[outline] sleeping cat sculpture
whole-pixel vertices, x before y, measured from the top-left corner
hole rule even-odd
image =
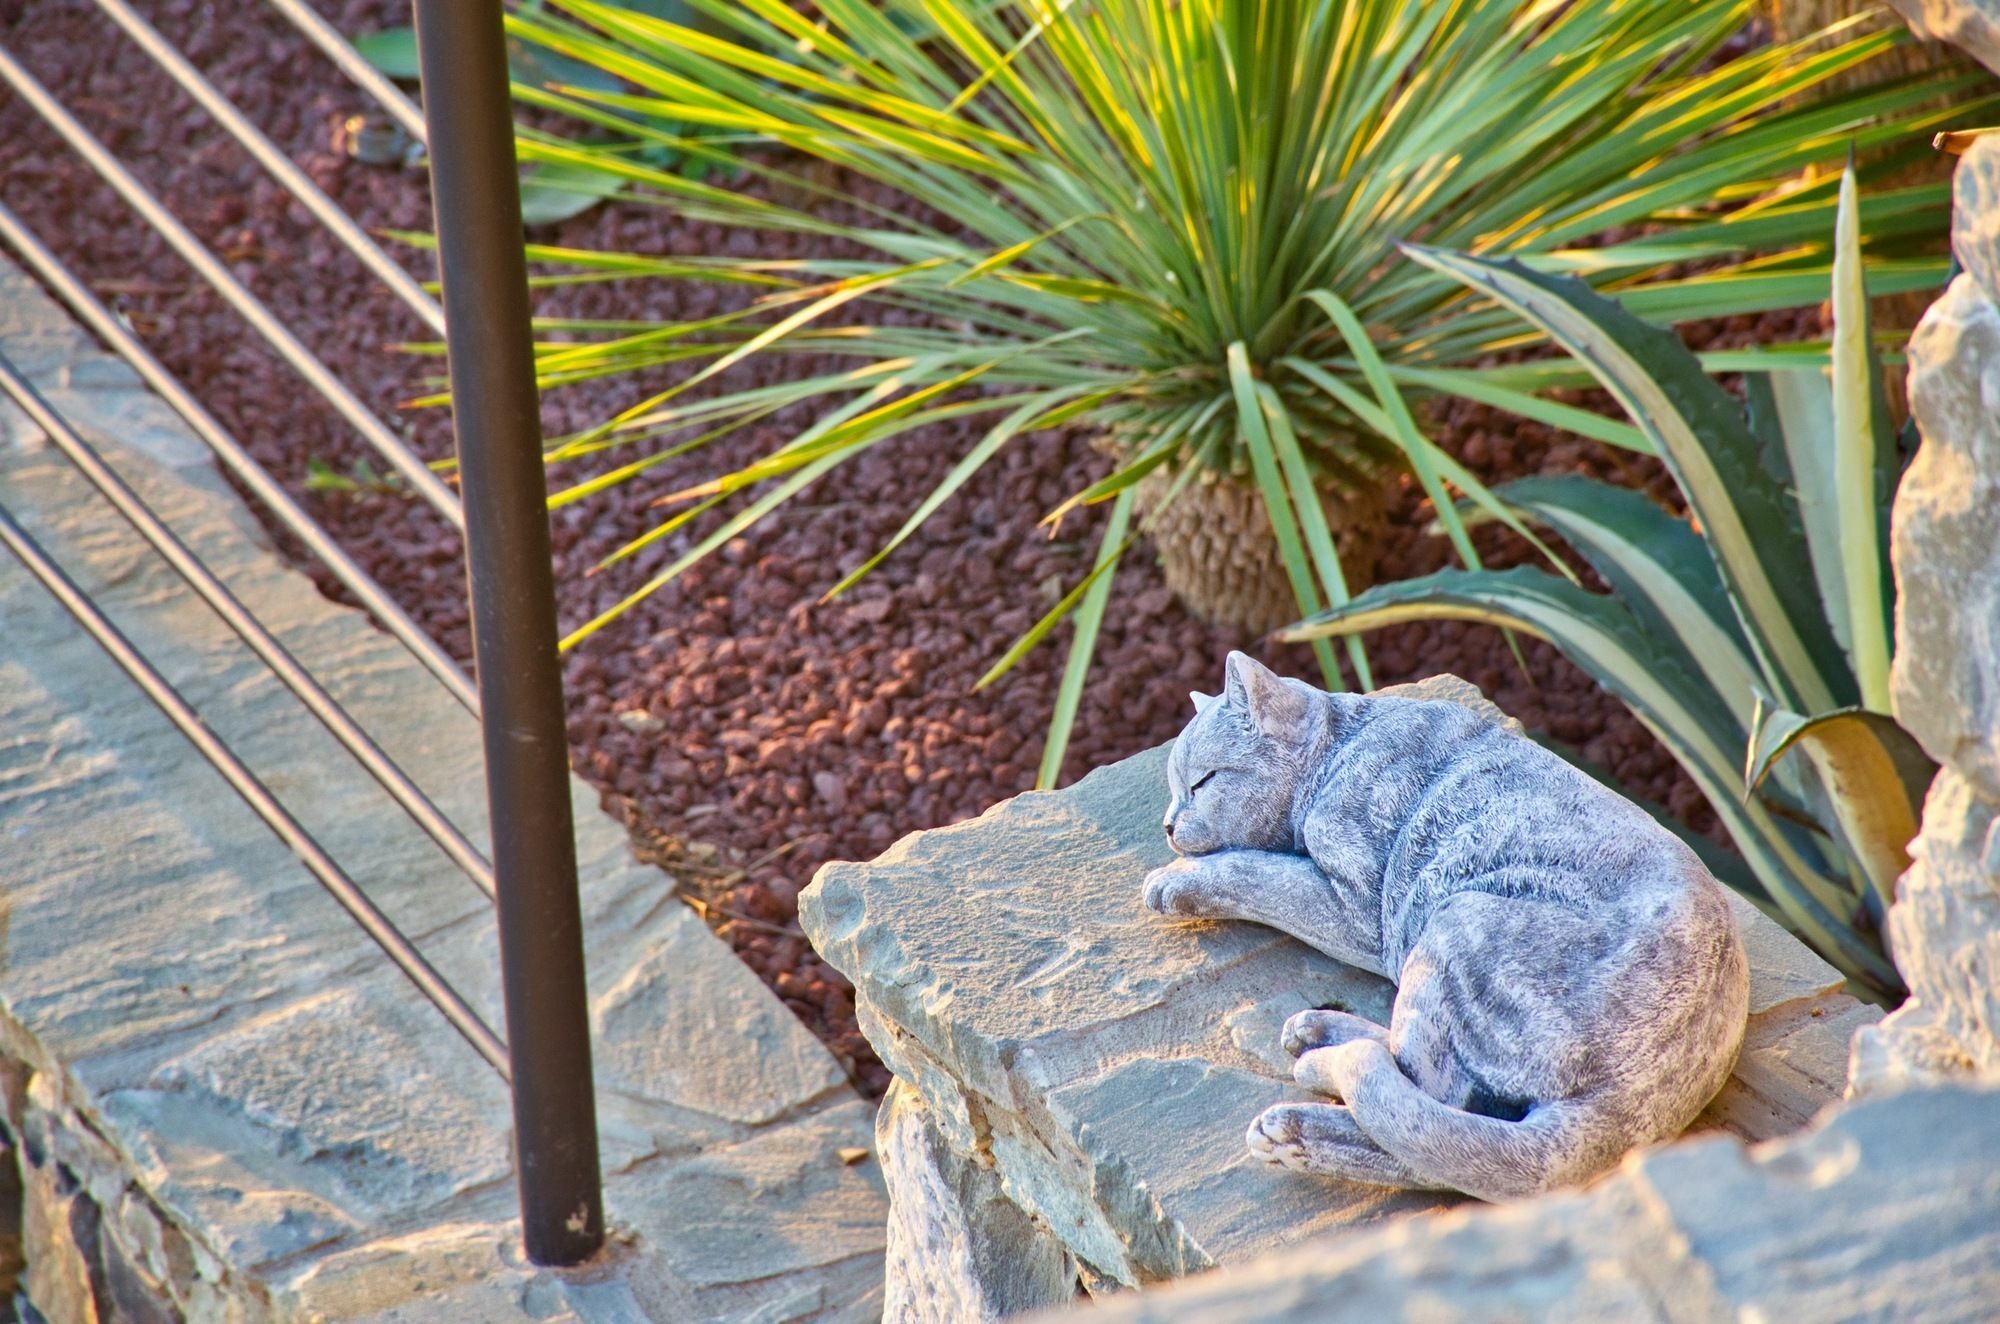
[[[1171,749],[1166,834],[1180,858],[1147,876],[1144,903],[1166,916],[1245,920],[1274,927],[1339,960],[1391,979],[1398,987],[1388,1028],[1340,1011],[1300,1011],[1282,1030],[1298,1084],[1340,1102],[1276,1104],[1257,1118],[1246,1138],[1256,1156],[1291,1169],[1384,1186],[1455,1190],[1495,1201],[1582,1182],[1612,1167],[1628,1149],[1678,1135],[1727,1080],[1746,1030],[1748,965],[1722,888],[1685,845],[1643,811],[1519,733],[1514,723],[1455,702],[1326,693],[1231,653],[1221,697],[1194,696],[1198,712]]]

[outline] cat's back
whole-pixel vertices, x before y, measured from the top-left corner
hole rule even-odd
[[[1481,711],[1452,701],[1349,697],[1344,716],[1353,729],[1325,765],[1325,779],[1305,817],[1306,842],[1367,839],[1381,868],[1385,892],[1401,892],[1403,905],[1427,906],[1458,890],[1530,888],[1544,899],[1599,905],[1627,899],[1634,883],[1682,887],[1692,855],[1680,841],[1639,807],[1523,734],[1520,727],[1489,705]],[[1403,908],[1387,896],[1385,909]]]

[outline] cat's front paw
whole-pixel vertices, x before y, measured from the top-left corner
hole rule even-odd
[[[1205,876],[1198,858],[1180,857],[1148,874],[1144,883],[1143,900],[1147,907],[1162,915],[1197,918],[1213,914],[1211,898],[1206,895]]]

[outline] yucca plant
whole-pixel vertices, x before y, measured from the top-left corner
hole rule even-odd
[[[1901,39],[1881,32],[1815,52],[1776,46],[1718,62],[1717,51],[1744,25],[1750,0],[1078,0],[1074,1],[820,0],[808,14],[781,0],[686,0],[728,34],[720,37],[592,0],[552,0],[508,21],[516,37],[619,78],[629,91],[517,86],[519,100],[625,139],[611,148],[523,135],[523,158],[622,175],[632,193],[697,219],[850,241],[860,255],[783,262],[532,250],[550,281],[641,276],[737,283],[757,297],[732,312],[674,325],[547,321],[537,363],[543,388],[651,369],[678,377],[590,430],[554,443],[550,460],[586,464],[552,499],[577,501],[801,401],[821,404],[819,420],[770,454],[722,460],[715,480],[667,495],[680,508],[608,560],[621,560],[728,502],[728,515],[621,603],[565,640],[573,645],[857,452],[936,420],[982,415],[987,427],[881,552],[840,580],[838,594],[872,569],[1015,436],[1067,423],[1090,427],[1113,456],[1107,476],[1047,515],[1053,521],[1086,502],[1113,505],[1095,565],[987,675],[990,682],[1073,611],[1077,625],[1040,776],[1053,782],[1116,570],[1136,527],[1217,485],[1253,495],[1261,529],[1292,596],[1291,618],[1348,600],[1338,510],[1368,503],[1384,470],[1408,470],[1434,502],[1459,557],[1480,564],[1452,498],[1529,530],[1421,430],[1404,397],[1457,392],[1619,444],[1648,448],[1638,431],[1540,398],[1535,366],[1489,375],[1480,360],[1535,339],[1515,317],[1393,249],[1397,238],[1527,259],[1539,270],[1581,272],[1633,315],[1663,324],[1822,301],[1833,183],[1800,175],[1859,144],[1916,143],[1935,118],[1908,109],[1940,89],[1903,80],[1815,102],[1813,90]],[[1898,254],[1941,228],[1946,192],[1937,186],[1882,196],[1870,208],[1872,283],[1879,293],[1936,280],[1940,264]],[[738,154],[757,141],[783,151],[740,158],[772,187],[753,195],[646,166],[645,147],[719,153],[718,138],[680,138],[672,124],[702,125]],[[826,176],[793,168],[802,155],[891,187],[923,211],[846,198],[864,221],[828,219]],[[838,355],[849,366],[779,384],[729,390],[724,373],[754,354]],[[1331,644],[1314,645],[1329,683],[1341,683]],[[1350,641],[1349,665],[1368,684],[1366,655]]]
[[[1672,515],[1639,493],[1581,477],[1541,477],[1498,486],[1493,495],[1510,509],[1561,534],[1610,586],[1601,594],[1532,566],[1498,572],[1453,570],[1370,590],[1289,632],[1289,638],[1323,638],[1408,620],[1457,619],[1495,623],[1544,637],[1623,701],[1675,756],[1714,806],[1756,878],[1749,892],[1851,978],[1886,996],[1902,988],[1882,941],[1882,924],[1935,766],[1888,712],[1894,587],[1888,564],[1888,514],[1900,464],[1868,325],[1852,171],[1841,179],[1832,287],[1835,327],[1830,368],[1794,367],[1747,375],[1744,403],[1722,390],[1674,334],[1649,326],[1572,278],[1552,277],[1513,262],[1414,248],[1411,257],[1516,311],[1586,365],[1652,443],[1679,486],[1691,518]]]

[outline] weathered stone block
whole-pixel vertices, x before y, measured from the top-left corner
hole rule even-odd
[[[1987,303],[2000,304],[2000,135],[1989,134],[1976,140],[1953,169],[1952,249],[1963,269],[1970,275]]]
[[[929,1121],[919,1096],[909,1085],[893,1084],[878,1113],[876,1142],[891,1200],[886,1270],[885,1324],[974,1324],[1069,1301],[1077,1294],[1077,1273],[1062,1245],[1047,1228],[1007,1198],[990,1162],[957,1153]]]
[[[672,879],[632,859],[628,834],[571,778],[595,1032],[607,1217],[620,1251],[579,1274],[546,1272],[493,1249],[518,1243],[506,1088],[46,592],[0,562],[0,931],[0,1105],[30,1169],[37,1300],[48,1318],[237,1324],[278,1319],[860,1321],[880,1315],[885,1203],[876,1166],[841,1159],[871,1136],[872,1110],[852,1096],[831,1056],[673,895]],[[492,907],[16,411],[0,404],[0,487],[12,512],[126,632],[489,1023],[502,1024]],[[0,260],[0,352],[25,369],[86,437],[474,842],[487,836],[478,724],[400,647],[280,560],[199,442],[13,267]]]
[[[1966,779],[1948,767],[1936,777],[1926,802],[1922,833],[1912,845],[1913,865],[1899,880],[1897,902],[1890,912],[1890,930],[1899,965],[1909,983],[1911,996],[1903,1006],[1857,1040],[1851,1071],[1854,1091],[1867,1094],[1971,1072],[2000,1077],[2000,806],[1981,799]]]
[[[2000,308],[1983,296],[1971,274],[1961,274],[1920,322],[1909,346],[1909,394],[1924,441],[1901,481],[1892,510],[1892,552],[1898,597],[1892,687],[1895,715],[1934,759],[1959,771],[1990,801],[2000,802]]]
[[[970,823],[907,837],[872,865],[828,864],[801,898],[801,920],[817,948],[856,983],[877,1048],[894,1070],[909,1072],[936,1113],[966,1117],[967,1139],[991,1149],[1010,1196],[1041,1219],[1097,1274],[1128,1284],[1183,1274],[1315,1229],[1446,1203],[1435,1196],[1397,1195],[1304,1183],[1251,1159],[1241,1137],[1258,1110],[1294,1090],[1269,1060],[1275,1044],[1240,1047],[1230,1021],[1277,999],[1286,1011],[1335,1002],[1384,1020],[1391,992],[1387,982],[1336,963],[1275,932],[1247,925],[1167,924],[1140,904],[1139,879],[1171,856],[1158,824],[1164,805],[1164,749],[1097,772],[1066,792],[1020,796]]]
[[[1749,1149],[1729,1137],[1707,1137],[1631,1156],[1619,1171],[1583,1193],[1556,1195],[1501,1208],[1476,1206],[1357,1235],[1325,1238],[1178,1286],[1119,1296],[1090,1311],[1037,1316],[1037,1320],[1088,1318],[1098,1324],[1337,1324],[1341,1321],[1408,1320],[1586,1322],[1645,1318],[1680,1322],[1866,1320],[1980,1321],[2000,1296],[2000,1093],[1947,1088],[1832,1111],[1817,1131]]]

